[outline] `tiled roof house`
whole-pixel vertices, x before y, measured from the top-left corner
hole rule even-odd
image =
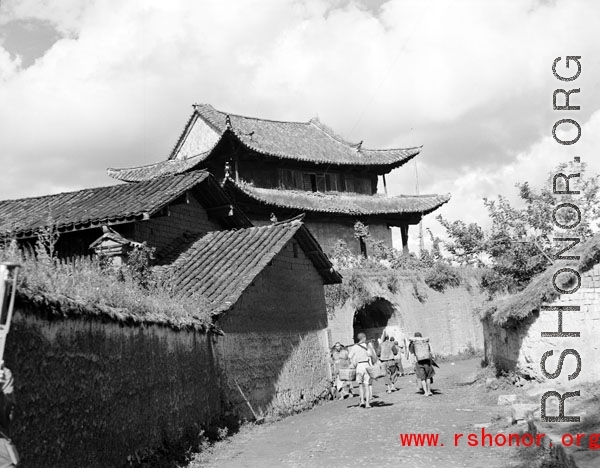
[[[385,175],[405,164],[420,153],[421,147],[386,149],[368,149],[360,143],[348,142],[316,119],[305,122],[289,122],[261,119],[225,113],[205,104],[196,106],[168,159],[151,165],[107,170],[110,176],[126,182],[140,182],[171,174],[179,174],[199,168],[208,170],[220,180],[225,180],[227,191],[256,225],[268,223],[273,214],[277,219],[287,219],[306,213],[305,222],[326,251],[331,251],[339,239],[343,239],[353,251],[359,252],[359,241],[355,240],[353,226],[357,220],[369,225],[371,234],[376,239],[391,245],[391,226],[400,227],[404,249],[407,249],[408,227],[418,223],[422,217],[437,209],[449,200],[449,195],[390,196],[378,193],[379,180],[387,193]]]
[[[267,411],[276,399],[292,393],[310,392],[309,384],[313,370],[319,376],[328,376],[327,361],[321,360],[315,364],[303,362],[294,370],[296,374],[292,382],[284,377],[290,362],[303,346],[310,346],[309,352],[323,352],[328,349],[327,326],[324,285],[341,282],[341,276],[336,272],[301,218],[267,225],[233,230],[214,231],[203,236],[189,237],[161,259],[158,268],[169,274],[175,288],[185,295],[200,294],[210,302],[216,325],[224,333],[217,341],[216,353],[224,369],[222,384],[227,388],[228,401],[241,412],[248,412],[244,398],[249,398],[255,411]]]
[[[65,257],[91,254],[89,246],[104,233],[103,227],[109,226],[125,238],[147,243],[156,248],[158,253],[167,248],[184,233],[198,234],[221,229],[247,227],[253,225],[244,213],[239,210],[213,177],[205,171],[193,171],[183,174],[150,180],[137,184],[123,184],[44,196],[0,201],[0,236],[19,239],[25,242],[35,240],[39,229],[53,225],[60,234],[57,248],[60,255]]]
[[[214,357],[223,373],[219,384],[228,405],[239,413],[247,414],[247,398],[256,410],[265,410],[284,394],[307,392],[306,383],[317,376],[323,381],[329,374],[329,366],[323,357],[328,346],[324,285],[342,282],[340,277],[301,218],[255,227],[210,173],[196,170],[132,183],[24,199],[0,201],[0,234],[6,238],[14,238],[23,243],[33,243],[40,230],[52,226],[59,231],[58,256],[66,257],[88,254],[93,250],[125,260],[127,251],[142,242],[156,248],[156,268],[162,271],[178,293],[202,297],[201,305],[212,314],[215,329],[223,333],[215,341]],[[306,362],[294,370],[298,375],[293,381],[282,378],[289,363],[304,345],[317,354],[317,363]]]

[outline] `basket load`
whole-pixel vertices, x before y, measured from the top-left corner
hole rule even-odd
[[[417,359],[418,360],[422,360],[431,359],[431,356],[429,342],[429,338],[414,337],[409,338],[413,346],[414,353]]]
[[[339,371],[339,379],[343,381],[351,381],[355,380],[356,376],[356,369],[354,368],[340,368]]]
[[[382,361],[378,361],[376,364],[367,367],[366,370],[369,375],[371,379],[377,379],[385,376],[386,372],[385,368],[381,362]]]

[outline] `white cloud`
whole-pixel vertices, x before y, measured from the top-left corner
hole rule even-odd
[[[559,164],[573,162],[575,156],[579,156],[582,162],[587,164],[588,174],[600,174],[600,160],[595,156],[600,144],[600,110],[597,110],[586,123],[581,122],[581,138],[575,145],[567,146],[557,143],[551,135],[551,128],[548,134],[515,156],[515,160],[502,166],[495,171],[491,171],[484,168],[471,167],[465,170],[463,174],[453,180],[443,177],[439,180],[429,179],[425,181],[426,191],[440,192],[446,189],[452,193],[454,200],[438,211],[446,218],[450,220],[460,219],[466,222],[476,222],[483,226],[488,225],[489,218],[482,202],[483,197],[494,199],[500,194],[506,197],[514,203],[518,203],[518,192],[514,184],[527,181],[534,189],[539,189],[547,183],[547,177]],[[425,218],[424,225],[432,230],[437,235],[444,237],[443,229],[432,215]],[[417,248],[417,240],[413,234],[411,246],[413,250]],[[425,166],[427,172],[431,167]]]
[[[11,57],[11,54],[0,45],[0,84],[7,81],[12,78],[18,73],[20,66],[21,61],[20,57]]]
[[[4,0],[0,6],[0,25],[16,19],[36,19],[51,22],[60,33],[67,35],[76,35],[79,31],[82,25],[82,20],[84,15],[93,2],[93,0],[62,0],[58,1],[44,0]]]
[[[305,120],[315,115],[351,140],[364,140],[367,147],[426,144],[419,161],[421,192],[453,192],[452,201],[440,211],[449,218],[482,219],[481,196],[514,192],[514,182],[528,178],[543,180],[552,159],[543,153],[554,143],[548,136],[557,114],[550,109],[552,90],[559,85],[549,69],[556,55],[583,55],[584,70],[580,79],[582,106],[580,121],[589,126],[576,149],[595,145],[583,141],[597,126],[600,93],[595,79],[600,73],[596,35],[600,27],[600,4],[591,0],[560,0],[550,4],[528,1],[389,1],[382,4],[378,14],[354,1],[329,2],[325,0],[217,1],[61,1],[28,0],[3,2],[4,19],[36,18],[54,24],[64,35],[36,62],[25,70],[0,47],[0,164],[0,198],[10,198],[112,183],[104,174],[105,167],[150,163],[167,157],[195,102],[208,102],[227,111],[267,118]],[[414,168],[411,163],[387,178],[392,193],[414,193]],[[437,224],[431,215],[426,223]]]

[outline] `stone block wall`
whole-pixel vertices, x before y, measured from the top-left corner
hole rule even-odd
[[[543,379],[540,362],[542,357],[546,351],[553,351],[553,355],[548,358],[544,367],[550,374],[556,371],[561,353],[566,349],[574,349],[581,355],[582,367],[581,372],[577,378],[578,381],[592,381],[600,379],[600,366],[598,362],[600,327],[600,266],[596,266],[582,275],[581,289],[572,294],[563,294],[549,305],[567,305],[580,307],[580,312],[563,311],[563,331],[571,331],[580,332],[580,338],[557,338],[541,337],[541,332],[558,332],[558,312],[548,311],[536,312],[518,324],[509,328],[496,325],[489,319],[485,320],[484,325],[486,344],[486,357],[488,362],[496,364],[500,369],[517,371],[536,379]],[[565,381],[576,368],[576,358],[570,355],[565,358],[562,370],[556,381]]]
[[[47,318],[43,312],[22,304],[16,312],[6,348],[6,364],[15,375],[17,410],[11,433],[21,454],[23,468],[52,467],[70,468],[123,466],[136,452],[142,455],[168,441],[178,441],[186,434],[218,418],[222,410],[210,338],[206,334],[190,331],[179,331],[161,326],[130,326],[94,318]]]
[[[295,247],[292,239],[246,290],[232,309],[219,318],[218,323],[225,335],[218,339],[219,362],[230,403],[237,413],[248,415],[249,410],[243,396],[252,401],[256,412],[263,412],[281,406],[301,407],[309,404],[327,388],[326,380],[331,376],[326,359],[327,343],[326,329],[327,325],[322,279],[299,245]]]

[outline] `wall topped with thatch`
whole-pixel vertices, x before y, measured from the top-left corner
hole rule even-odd
[[[23,459],[23,467],[95,468],[126,465],[129,456],[135,459],[197,435],[200,429],[229,416],[254,417],[272,413],[288,413],[306,409],[329,394],[331,374],[327,357],[326,314],[322,276],[304,250],[290,240],[253,280],[231,309],[221,315],[209,326],[197,319],[179,320],[154,314],[131,314],[126,310],[78,302],[61,295],[20,293],[6,351],[6,364],[15,376],[18,408],[13,435]]]
[[[81,314],[62,318],[47,310],[21,300],[16,310],[6,349],[6,365],[13,371],[18,408],[11,433],[21,454],[23,467],[59,467],[63,468],[123,466],[129,457],[142,456],[171,442],[178,442],[191,433],[219,418],[223,412],[213,357],[212,344],[207,333],[191,329],[177,331],[169,325],[133,323],[104,315]]]
[[[517,294],[499,299],[489,304],[483,314],[484,318],[489,319],[489,323],[497,326],[506,327],[516,326],[520,321],[526,321],[533,314],[539,312],[541,305],[550,303],[559,297],[559,293],[553,283],[553,277],[558,270],[565,268],[570,268],[582,274],[596,267],[600,261],[600,233],[579,245],[574,249],[562,254],[564,255],[579,256],[579,260],[557,261],[545,271],[537,276],[528,284],[526,288]],[[575,277],[570,274],[562,274],[556,278],[557,286],[568,291],[575,286]]]
[[[544,311],[524,309],[519,320],[512,320],[499,323],[493,313],[484,317],[485,346],[486,360],[501,370],[512,371],[539,380],[545,380],[541,368],[541,359],[546,351],[553,351],[553,355],[546,360],[545,368],[551,374],[558,368],[558,361],[563,350],[574,349],[581,355],[582,369],[577,381],[600,381],[600,366],[598,362],[600,327],[600,265],[597,264],[581,275],[581,287],[572,294],[553,295],[556,299],[543,302],[547,306],[580,306],[580,311],[563,311],[563,331],[580,332],[580,337],[561,338],[541,337],[542,332],[558,332],[558,311]],[[573,373],[576,367],[576,358],[570,355],[565,358],[564,367],[557,379],[559,381],[566,381],[569,375]],[[552,280],[544,275],[543,277],[549,282]]]

